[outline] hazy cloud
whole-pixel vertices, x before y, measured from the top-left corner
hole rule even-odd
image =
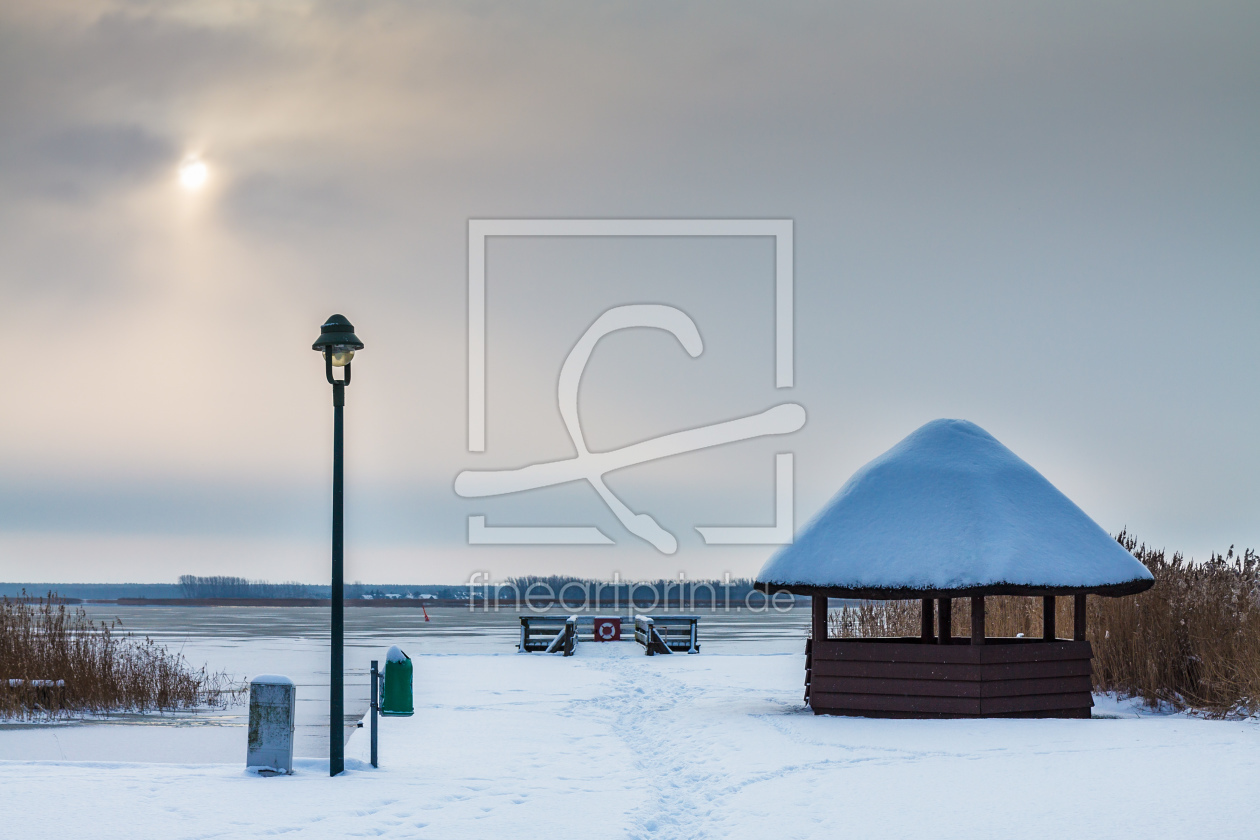
[[[698,360],[652,334],[620,336],[599,348],[583,386],[584,421],[601,447],[761,409],[783,396],[765,382],[768,251],[761,245],[496,242],[490,249],[490,451],[476,458],[465,451],[465,223],[479,217],[784,217],[796,220],[797,388],[810,422],[789,444],[798,454],[798,521],[818,507],[854,469],[930,418],[959,415],[980,423],[1046,473],[1105,526],[1199,552],[1233,542],[1260,544],[1257,349],[1260,165],[1260,13],[1254,4],[1090,3],[566,3],[94,2],[7,3],[0,12],[0,276],[19,361],[8,374],[0,473],[14,502],[0,525],[53,576],[85,567],[63,554],[95,532],[134,537],[133,576],[169,579],[176,571],[143,548],[152,534],[256,541],[261,575],[278,540],[293,542],[275,576],[290,577],[322,534],[327,474],[328,391],[309,341],[326,314],[344,310],[369,346],[356,364],[349,423],[354,539],[384,547],[355,576],[415,580],[552,562],[541,554],[475,551],[460,544],[468,512],[522,525],[550,516],[595,523],[628,540],[583,487],[474,505],[450,491],[457,470],[563,456],[570,447],[555,410],[555,378],[567,348],[604,307],[646,300],[678,304],[695,317],[708,347]],[[699,548],[691,526],[767,515],[771,444],[647,465],[612,478],[631,500],[689,534],[677,559],[645,556],[629,543],[604,553],[558,552],[554,563],[599,574],[625,563],[753,572],[759,555]],[[175,169],[188,154],[204,155],[211,177],[201,194],[179,190]],[[0,560],[0,577],[26,577],[24,557]]]
[[[128,188],[151,178],[161,170],[169,170],[171,162],[178,154],[177,146],[167,138],[156,136],[135,125],[109,125],[105,126],[78,126],[39,138],[25,160],[35,165],[23,167],[23,179],[33,189],[64,201],[85,201],[97,198],[101,192]]]

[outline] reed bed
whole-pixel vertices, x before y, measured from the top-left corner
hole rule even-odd
[[[237,700],[243,691],[223,674],[193,669],[182,657],[146,637],[142,639],[120,633],[120,622],[92,622],[81,607],[71,609],[53,593],[43,598],[0,598],[0,719],[55,718],[86,714],[180,710],[201,707],[221,708]]]
[[[1260,556],[1251,548],[1237,554],[1232,546],[1225,554],[1213,554],[1207,562],[1197,562],[1140,544],[1124,531],[1116,539],[1155,575],[1155,587],[1139,595],[1116,598],[1088,596],[1087,637],[1094,648],[1094,689],[1142,699],[1148,706],[1188,710],[1210,717],[1245,716],[1260,714]],[[921,615],[919,601],[868,601],[829,612],[829,636],[839,638],[919,635]],[[993,596],[986,599],[986,635],[1040,637],[1042,633],[1042,603],[1039,597]],[[955,636],[970,636],[970,599],[960,598],[953,602],[952,631]],[[1073,598],[1056,598],[1056,625],[1062,633],[1073,626]]]

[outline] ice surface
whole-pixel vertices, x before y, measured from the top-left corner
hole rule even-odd
[[[927,424],[855,473],[821,512],[797,536],[795,542],[776,553],[761,569],[757,580],[773,584],[871,589],[956,589],[985,586],[1103,587],[1151,581],[1153,576],[1098,525],[1032,467],[975,424],[961,420],[937,420]]]

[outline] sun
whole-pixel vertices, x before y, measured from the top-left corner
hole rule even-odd
[[[209,176],[209,171],[205,162],[198,158],[189,158],[180,165],[179,172],[179,182],[184,189],[190,191],[198,191],[205,185]]]

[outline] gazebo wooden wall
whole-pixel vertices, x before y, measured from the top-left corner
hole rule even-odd
[[[985,638],[983,627],[983,598],[973,598],[973,635],[969,638],[949,635],[950,600],[941,598],[938,609],[939,627],[933,635],[930,600],[925,601],[923,634],[912,638],[828,639],[826,633],[826,598],[814,596],[813,638],[807,646],[806,699],[815,713],[880,717],[1090,717],[1092,705],[1091,684],[1092,649],[1084,637],[1084,595],[1077,598],[1073,640],[1055,638],[1053,598],[1046,598],[1045,631],[1041,639]]]

